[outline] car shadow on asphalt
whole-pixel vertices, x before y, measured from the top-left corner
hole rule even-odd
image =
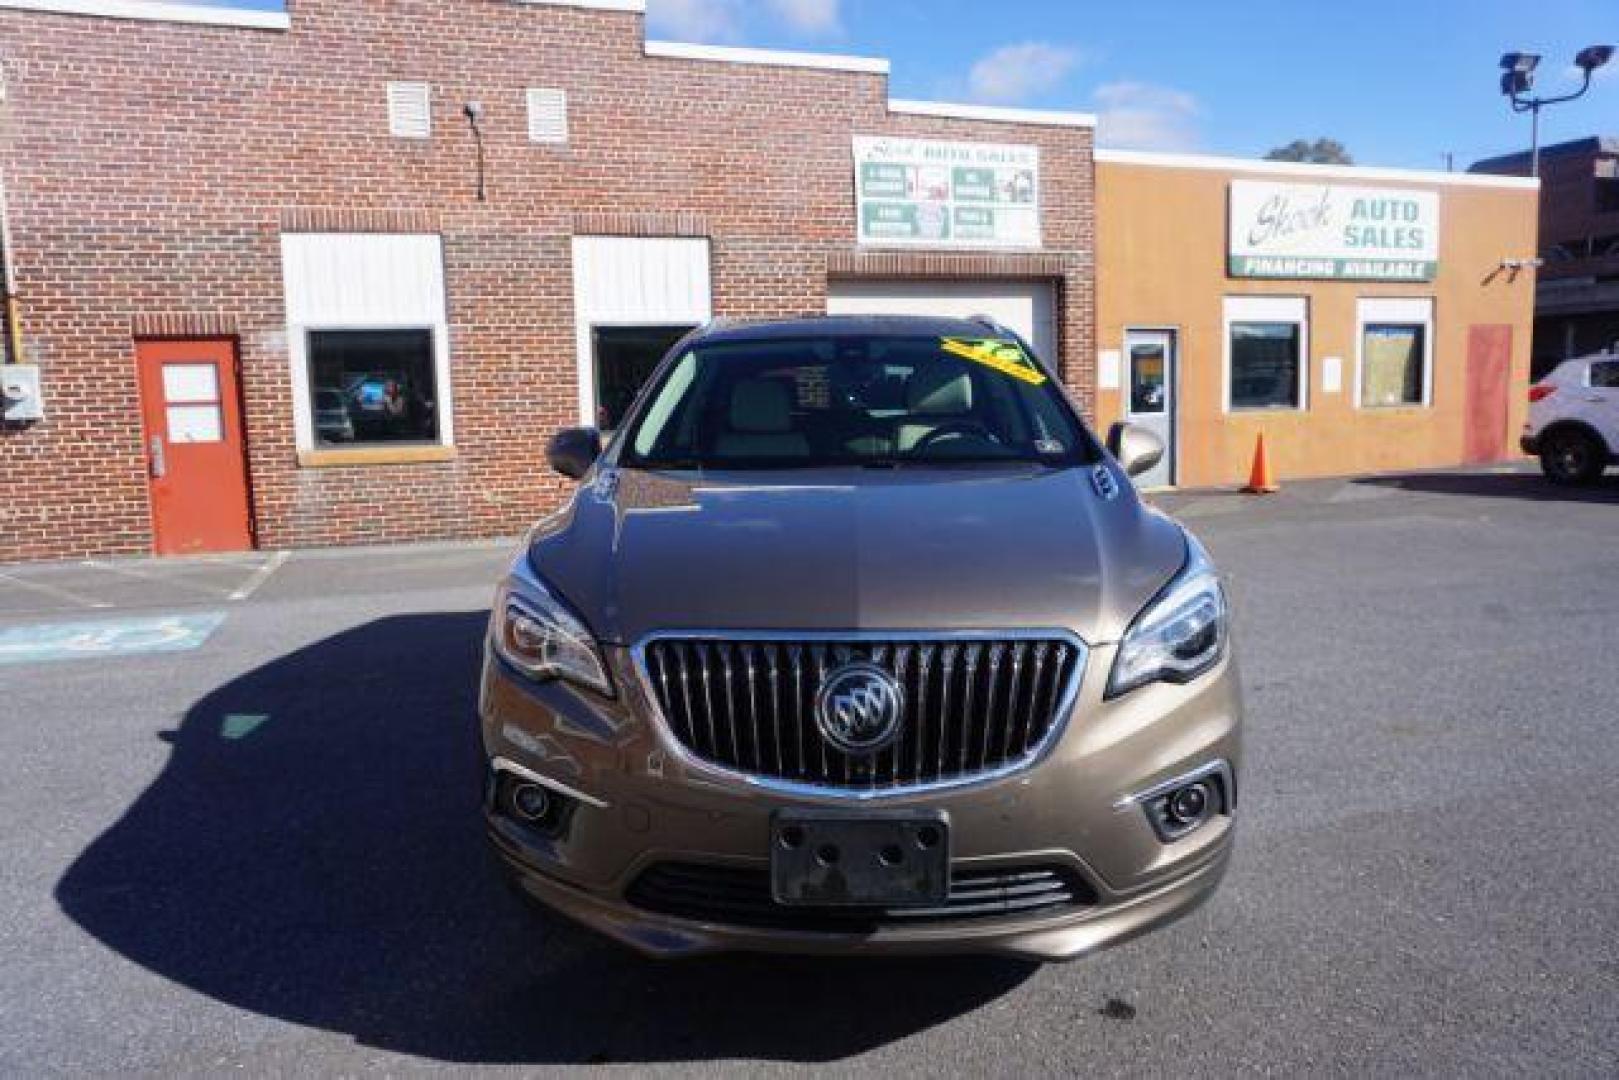
[[[1356,478],[1352,482],[1359,485],[1369,485],[1422,493],[1517,499],[1535,501],[1619,504],[1619,473],[1610,473],[1591,485],[1567,486],[1550,483],[1538,472],[1481,472],[1437,471]]]
[[[1030,964],[994,960],[836,961],[735,957],[657,964],[524,904],[507,892],[485,848],[479,809],[481,766],[474,715],[484,612],[392,616],[349,630],[270,662],[219,687],[187,710],[164,772],[115,823],[80,855],[57,886],[57,900],[73,920],[107,947],[167,979],[232,1006],[293,1023],[346,1033],[364,1045],[457,1063],[649,1062],[739,1058],[832,1062],[940,1024],[1010,992],[1036,969]]]

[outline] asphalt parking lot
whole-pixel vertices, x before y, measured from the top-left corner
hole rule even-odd
[[[1611,826],[1619,788],[1619,476],[1590,491],[1561,492],[1521,469],[1292,485],[1277,497],[1164,496],[1208,544],[1231,582],[1250,710],[1239,850],[1224,889],[1209,906],[1168,930],[1064,967],[977,960],[881,962],[727,958],[658,967],[514,902],[487,865],[477,812],[474,676],[487,601],[506,548],[486,545],[308,553],[208,563],[114,562],[0,569],[0,1073],[348,1073],[487,1064],[532,1070],[578,1062],[752,1073],[805,1063],[884,1073],[1163,1075],[1170,1073],[1613,1074],[1619,1070],[1619,837]]]

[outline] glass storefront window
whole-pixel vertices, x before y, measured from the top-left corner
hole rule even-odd
[[[308,343],[312,415],[312,426],[317,444],[324,447],[386,443],[435,443],[438,439],[437,391],[434,367],[434,337],[429,329],[349,331],[310,331]]]
[[[1363,329],[1362,351],[1361,406],[1369,408],[1423,405],[1426,344],[1426,326],[1419,324],[1366,324]]]
[[[1357,320],[1359,336],[1356,393],[1356,406],[1366,409],[1422,408],[1431,402],[1434,337],[1434,304],[1431,298],[1368,297],[1357,300]]]
[[[1300,407],[1301,325],[1295,322],[1233,321],[1230,325],[1230,405],[1232,409],[1295,409]]]

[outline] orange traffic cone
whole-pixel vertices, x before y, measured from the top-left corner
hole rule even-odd
[[[1241,491],[1252,494],[1269,494],[1279,491],[1279,486],[1275,480],[1268,459],[1263,433],[1258,434],[1249,482]]]

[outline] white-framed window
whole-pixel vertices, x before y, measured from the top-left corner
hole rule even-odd
[[[1225,409],[1230,412],[1290,410],[1302,410],[1308,407],[1309,373],[1309,332],[1307,299],[1296,297],[1226,297],[1224,303],[1224,339]]]
[[[581,423],[611,429],[669,346],[691,328],[707,322],[712,316],[709,240],[703,238],[575,236],[573,250],[579,414]]]
[[[1369,409],[1425,407],[1431,405],[1433,376],[1433,300],[1426,298],[1363,298],[1357,301],[1357,351],[1356,406]]]
[[[300,452],[454,445],[449,343],[441,239],[434,234],[283,234],[283,264],[296,443]]]
[[[386,90],[390,135],[398,138],[427,139],[431,137],[431,86],[424,82],[388,82]]]
[[[564,90],[552,88],[529,88],[527,92],[528,124],[528,137],[532,143],[565,144],[568,140],[568,115],[567,96]]]

